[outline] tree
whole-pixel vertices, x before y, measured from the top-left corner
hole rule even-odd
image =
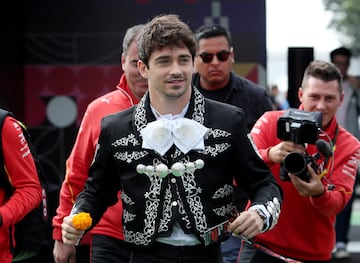
[[[333,12],[333,17],[329,24],[329,28],[335,29],[340,35],[339,42],[345,46],[351,49],[355,56],[360,56],[360,6],[358,0],[323,0],[325,10]]]

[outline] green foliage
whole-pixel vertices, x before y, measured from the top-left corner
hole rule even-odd
[[[326,10],[332,12],[333,16],[330,22],[329,27],[335,29],[339,34],[339,42],[345,46],[351,49],[354,55],[356,56],[360,55],[360,5],[358,0],[323,0],[324,5]]]

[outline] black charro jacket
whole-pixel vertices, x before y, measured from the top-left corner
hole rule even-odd
[[[265,204],[275,197],[281,202],[282,192],[270,171],[254,149],[252,142],[249,138],[242,110],[237,107],[206,99],[194,88],[187,113],[184,117],[197,121],[209,129],[204,141],[205,150],[190,150],[186,155],[174,146],[163,156],[152,150],[142,148],[142,139],[140,132],[148,123],[156,120],[151,110],[148,94],[143,97],[139,104],[127,110],[105,117],[102,121],[102,126],[97,149],[84,191],[80,193],[73,209],[73,213],[89,211],[96,225],[107,207],[116,203],[118,190],[122,191],[121,197],[123,204],[123,228],[126,241],[138,247],[146,247],[151,245],[157,237],[170,235],[175,220],[179,222],[184,232],[195,234],[202,243],[206,243],[203,235],[211,228],[226,221],[233,208],[232,200],[233,178],[237,181],[238,186],[248,194],[253,204]],[[192,173],[186,173],[180,177],[176,177],[171,173],[164,178],[153,175],[139,174],[136,168],[139,164],[155,166],[161,162],[169,167],[176,162],[188,163],[199,159],[204,160],[204,167]],[[223,237],[218,237],[219,242]]]

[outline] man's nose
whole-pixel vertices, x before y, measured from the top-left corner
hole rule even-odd
[[[326,108],[326,105],[325,100],[322,99],[318,101],[316,105],[317,110],[321,111],[322,110]]]

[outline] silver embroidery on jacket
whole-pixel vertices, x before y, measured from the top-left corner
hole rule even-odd
[[[163,232],[167,232],[169,230],[168,225],[169,221],[170,222],[172,215],[172,209],[171,202],[172,196],[171,191],[171,187],[169,184],[166,190],[163,205],[163,212],[161,220],[160,218],[160,223],[158,231],[159,233]]]
[[[134,134],[130,134],[126,137],[115,140],[112,144],[112,146],[116,147],[121,146],[126,146],[130,145],[135,146],[140,145],[140,143],[136,138]]]
[[[127,230],[125,226],[123,227],[126,241],[139,245],[139,244],[143,245],[147,245],[151,242],[151,237],[154,235],[155,231],[156,218],[158,217],[157,212],[158,208],[160,204],[160,192],[162,179],[155,175],[147,177],[150,179],[150,186],[149,191],[145,193],[144,197],[146,201],[145,200],[145,205],[144,232],[135,232],[131,230]]]
[[[151,241],[151,239],[155,233],[156,225],[159,223],[158,230],[159,233],[169,231],[169,224],[173,215],[173,202],[177,201],[177,207],[182,223],[187,229],[191,229],[190,217],[195,220],[196,229],[203,234],[208,228],[203,205],[199,196],[203,190],[196,184],[194,172],[186,171],[182,177],[177,180],[181,180],[186,194],[185,199],[181,199],[177,184],[168,184],[165,193],[164,199],[160,201],[160,191],[162,182],[170,180],[167,178],[163,179],[154,174],[149,176],[150,184],[150,188],[145,194],[145,210],[144,227],[143,231],[137,232],[127,229],[126,224],[123,227],[126,241],[138,245],[148,245]],[[149,95],[145,95],[141,100],[135,109],[134,118],[134,125],[138,133],[147,125],[148,121],[146,115],[145,102]],[[204,125],[205,105],[205,99],[195,87],[194,92],[195,100],[192,119]],[[205,150],[199,152],[206,155],[215,156],[225,151],[230,147],[229,143],[217,143],[205,146]],[[135,160],[138,160],[150,153],[146,151],[136,152],[116,153],[116,158],[123,160],[129,163]],[[232,134],[218,129],[211,129],[210,134],[206,137],[221,138],[226,138]],[[122,138],[116,141],[114,146],[124,143],[129,143],[136,140],[130,136],[127,139]],[[181,151],[177,148],[171,158],[175,159],[181,156]],[[230,189],[222,189],[214,195],[226,195]],[[227,213],[228,207],[220,207],[218,213],[224,215]],[[186,214],[183,202],[187,203],[192,214]],[[160,217],[157,213],[159,206],[162,206],[162,214]],[[180,162],[184,163],[188,162],[186,155]],[[160,160],[154,160],[153,167],[158,164]],[[155,219],[160,218],[160,222]]]
[[[121,198],[124,203],[129,205],[133,205],[135,204],[133,200],[123,191],[121,193]]]
[[[188,216],[185,211],[184,206],[184,205],[181,199],[179,198],[178,202],[179,206],[178,204],[179,209],[179,213],[181,216],[182,221],[184,221],[186,223],[185,226],[187,229],[191,229],[191,223],[188,217]]]
[[[234,207],[230,204],[228,204],[228,205],[220,207],[213,209],[214,213],[219,216],[224,216],[229,215],[233,208]]]
[[[223,143],[219,144],[215,144],[212,146],[205,146],[205,148],[202,152],[201,150],[202,153],[207,155],[209,154],[214,157],[230,148],[232,146],[228,143]]]
[[[207,133],[207,138],[214,137],[212,138],[216,138],[223,137],[221,138],[229,137],[231,134],[228,132],[223,130],[210,128]]]
[[[202,233],[206,230],[207,226],[207,222],[205,214],[203,210],[203,206],[200,199],[200,194],[202,191],[202,189],[196,185],[194,173],[185,173],[183,177],[182,176],[183,184],[185,189],[186,195],[185,197],[191,211],[194,216],[196,227],[199,232]]]
[[[143,96],[143,97],[138,104],[135,110],[134,124],[138,132],[140,132],[140,130],[146,127],[147,123],[145,106],[146,97],[148,96]]]
[[[201,94],[195,87],[194,90],[194,105],[195,103],[194,111],[192,116],[193,120],[197,121],[198,122],[203,125],[204,123],[205,105],[205,99]]]
[[[134,214],[129,213],[127,210],[123,210],[123,219],[125,223],[132,221],[135,219],[136,215]]]
[[[149,154],[147,151],[142,151],[138,152],[132,151],[134,152],[129,152],[125,151],[127,152],[116,152],[114,155],[115,158],[125,162],[130,163],[134,161],[134,160],[138,160],[144,157]]]
[[[218,189],[214,194],[212,198],[215,199],[224,198],[224,197],[232,195],[233,191],[233,186],[228,184],[223,187]]]

